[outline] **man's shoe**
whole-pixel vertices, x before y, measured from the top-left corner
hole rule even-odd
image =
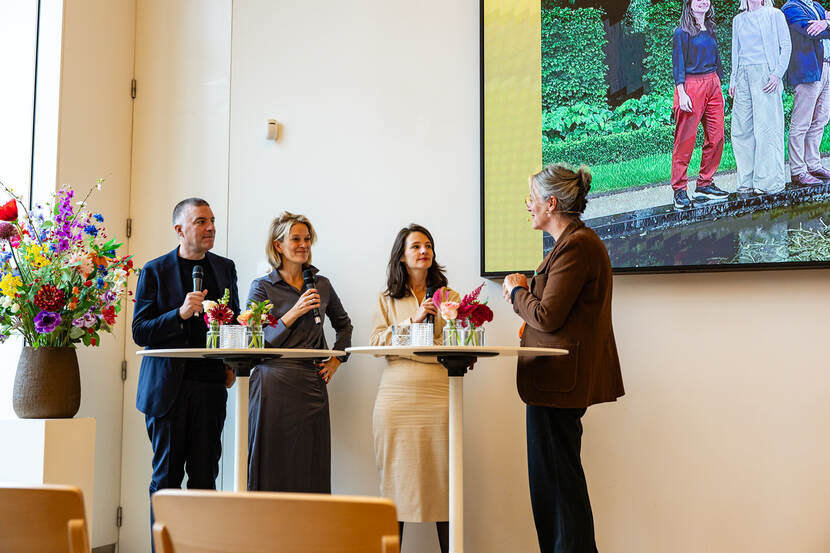
[[[705,201],[725,201],[728,197],[728,193],[720,189],[712,183],[706,186],[696,188],[695,193],[695,200],[705,199]]]
[[[799,175],[792,175],[792,184],[797,186],[818,185],[824,182],[808,173],[805,172]]]
[[[821,180],[830,180],[830,170],[822,166],[818,169],[809,171],[809,174],[814,177]]]
[[[693,203],[688,196],[687,191],[684,189],[674,190],[674,210],[685,210],[690,209],[694,207]]]

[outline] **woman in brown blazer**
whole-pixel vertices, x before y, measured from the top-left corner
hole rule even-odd
[[[549,166],[530,178],[530,195],[526,201],[534,229],[547,231],[554,239],[556,244],[539,266],[529,284],[523,274],[512,274],[505,277],[503,288],[506,299],[523,321],[521,346],[565,348],[570,354],[560,357],[519,357],[516,383],[520,396],[526,404],[527,445],[531,501],[541,553],[596,553],[593,518],[580,456],[582,429],[581,418],[591,404],[617,400],[624,392],[611,318],[612,274],[609,257],[602,240],[579,219],[586,206],[592,176],[586,167],[574,170],[562,163]]]

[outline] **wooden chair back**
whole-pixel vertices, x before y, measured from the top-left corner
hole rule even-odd
[[[0,553],[90,553],[89,537],[85,517],[82,490],[70,486],[48,485],[33,487],[24,487],[0,485]]]
[[[260,492],[220,492],[188,490],[162,490],[152,496],[155,519],[153,534],[156,553],[324,553],[398,553],[398,528],[396,510],[393,502],[384,498]]]

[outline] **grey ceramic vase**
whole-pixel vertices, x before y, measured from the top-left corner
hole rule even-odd
[[[76,349],[67,347],[42,347],[35,349],[29,346],[24,346],[19,361],[14,381],[13,396],[13,408],[18,417],[27,419],[36,418],[72,418],[78,411],[80,404],[80,377]]]

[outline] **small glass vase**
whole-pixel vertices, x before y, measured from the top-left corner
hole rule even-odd
[[[476,327],[472,324],[468,322],[468,326],[465,330],[464,345],[469,346],[485,346],[485,336],[483,327]]]
[[[446,321],[443,331],[443,345],[448,346],[454,346],[463,345],[464,335],[464,330],[461,326],[460,322],[455,319]]]
[[[209,329],[206,334],[206,348],[219,348],[219,334],[220,336],[219,328],[220,324],[213,322],[209,325]]]
[[[248,348],[257,349],[262,349],[265,347],[264,336],[264,332],[262,326],[252,326],[248,328]]]

